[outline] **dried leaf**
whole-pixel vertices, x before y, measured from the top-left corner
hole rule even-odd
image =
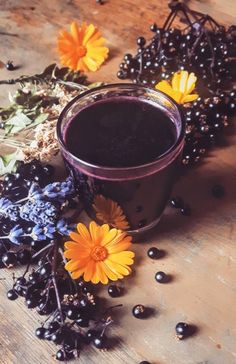
[[[8,126],[7,130],[8,128],[7,135],[8,133],[12,134],[15,134],[24,129],[30,124],[32,123],[32,120],[22,112],[17,112],[16,115],[9,119],[5,122],[5,126]],[[6,131],[6,128],[5,129]]]

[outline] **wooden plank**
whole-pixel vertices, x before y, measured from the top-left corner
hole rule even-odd
[[[235,127],[231,127],[229,142],[224,148],[214,151],[203,165],[187,172],[179,181],[174,192],[180,194],[192,205],[193,213],[191,218],[180,216],[177,212],[167,208],[166,212],[154,235],[147,241],[134,246],[137,256],[135,271],[125,282],[126,293],[123,297],[110,301],[124,304],[115,317],[116,327],[110,331],[111,336],[118,339],[117,345],[110,351],[104,354],[90,348],[81,355],[81,364],[112,363],[136,364],[143,360],[147,360],[154,364],[236,364],[236,312],[233,304],[236,298],[236,256],[235,241],[236,195],[235,191],[236,175],[235,159],[236,145]],[[84,20],[95,23],[102,28],[111,48],[111,58],[97,73],[89,75],[89,80],[96,81],[115,82],[118,66],[124,53],[135,50],[135,39],[141,34],[151,36],[148,29],[150,24],[155,20],[160,26],[168,11],[166,0],[151,0],[144,2],[133,0],[110,0],[101,7],[93,0],[59,1],[42,2],[34,0],[16,1],[2,1],[0,3],[0,31],[18,33],[19,37],[1,36],[0,53],[0,60],[11,59],[22,67],[13,73],[0,69],[0,78],[14,77],[23,73],[32,74],[40,71],[48,64],[58,60],[55,43],[58,30],[62,27],[67,27],[72,19]],[[5,292],[11,285],[12,271],[0,269],[0,364],[52,364],[54,360],[55,346],[34,338],[34,330],[40,323],[41,317],[27,309],[21,299],[13,303],[7,300]],[[236,2],[228,0],[223,2],[217,1],[191,2],[196,8],[216,15],[219,21],[230,22],[236,8]],[[194,324],[199,328],[197,335],[179,343],[174,337],[174,328],[177,322],[185,320]],[[155,310],[153,317],[143,321],[133,318],[131,312],[133,305],[138,303],[150,306]],[[154,245],[166,251],[166,257],[158,261],[151,261],[146,255],[147,248]],[[221,200],[214,200],[209,191],[215,182],[221,182],[226,187],[226,196]],[[172,282],[165,285],[158,285],[154,279],[155,272],[161,269],[173,276]],[[7,102],[7,92],[11,87],[0,87],[1,103]],[[104,297],[109,297],[104,288]]]

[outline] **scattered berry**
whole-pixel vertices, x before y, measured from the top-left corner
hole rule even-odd
[[[135,318],[142,319],[146,317],[146,310],[145,306],[144,306],[140,304],[136,305],[135,305],[132,310],[133,315]]]
[[[11,71],[15,70],[15,65],[14,67],[13,61],[7,61],[7,62],[5,66],[7,70]]]
[[[18,296],[17,292],[13,289],[12,289],[8,291],[7,293],[7,297],[9,300],[13,300],[12,301],[17,299],[18,297]]]
[[[177,338],[181,340],[188,336],[189,336],[190,332],[190,328],[188,324],[183,322],[179,322],[176,326],[175,329],[177,337]]]
[[[154,259],[158,259],[160,256],[160,251],[159,249],[155,247],[151,247],[150,249],[149,247],[147,254],[149,258]]]
[[[113,298],[121,296],[122,292],[122,291],[121,287],[120,287],[116,285],[113,284],[109,286],[108,289],[108,294]]]
[[[155,276],[155,280],[159,283],[166,283],[168,281],[168,277],[164,272],[160,271],[156,273]]]

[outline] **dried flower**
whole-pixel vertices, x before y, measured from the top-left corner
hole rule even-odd
[[[108,224],[113,227],[123,230],[127,230],[130,227],[126,217],[123,211],[119,205],[118,204],[118,203],[108,198],[106,198],[102,195],[97,195],[94,200],[94,202],[93,206],[96,212],[96,215],[97,219],[104,223]]]
[[[199,95],[197,94],[191,94],[191,93],[195,88],[195,84],[197,80],[197,78],[194,73],[188,73],[188,71],[180,71],[175,73],[172,79],[171,86],[168,81],[164,80],[159,82],[155,87],[156,89],[161,91],[173,98],[178,104],[183,104],[189,102],[191,102],[197,99]]]
[[[65,243],[65,257],[71,260],[64,266],[66,270],[70,271],[73,279],[76,279],[82,276],[86,282],[91,281],[95,284],[100,283],[107,284],[109,279],[113,281],[123,278],[131,273],[131,269],[129,266],[133,264],[134,253],[131,251],[127,251],[131,244],[132,238],[120,230],[114,228],[110,229],[108,223],[101,226],[92,221],[89,226],[89,231],[84,224],[80,223],[77,226],[78,233],[74,232],[69,233],[72,240]]]
[[[61,30],[58,39],[58,48],[62,65],[64,65],[75,71],[81,70],[82,71],[97,71],[98,69],[108,56],[109,51],[107,47],[104,47],[105,39],[101,35],[100,31],[92,24],[88,25],[84,22],[79,26],[76,22],[72,22],[70,28],[70,32],[64,31],[66,30]]]

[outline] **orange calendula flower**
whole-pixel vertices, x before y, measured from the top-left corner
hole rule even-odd
[[[100,283],[107,284],[109,279],[113,281],[123,278],[131,273],[130,265],[133,265],[134,252],[126,250],[131,246],[132,238],[120,230],[114,228],[110,229],[109,225],[105,224],[101,226],[92,221],[87,229],[85,225],[80,222],[77,226],[78,232],[71,232],[70,237],[73,241],[69,241],[64,244],[65,250],[64,254],[66,258],[71,260],[65,265],[65,269],[71,272],[72,279],[77,279],[82,276],[86,282],[90,281],[95,284]]]
[[[96,212],[96,215],[97,219],[104,223],[108,224],[113,227],[123,230],[127,230],[130,227],[125,215],[122,209],[118,204],[118,203],[108,198],[106,198],[102,195],[97,195],[94,200],[94,202],[93,206]]]
[[[58,39],[58,49],[59,51],[61,64],[75,71],[97,71],[101,65],[105,60],[108,56],[109,49],[104,46],[106,40],[101,36],[101,32],[92,24],[88,25],[84,22],[79,26],[76,22],[72,22],[70,28],[70,32],[63,30],[60,31]]]
[[[195,85],[197,80],[197,78],[194,73],[188,73],[188,71],[179,71],[174,74],[172,79],[171,84],[166,80],[160,81],[155,87],[156,89],[161,91],[173,98],[178,104],[182,104],[196,100],[199,96],[198,94],[191,94],[194,89],[195,89]]]

